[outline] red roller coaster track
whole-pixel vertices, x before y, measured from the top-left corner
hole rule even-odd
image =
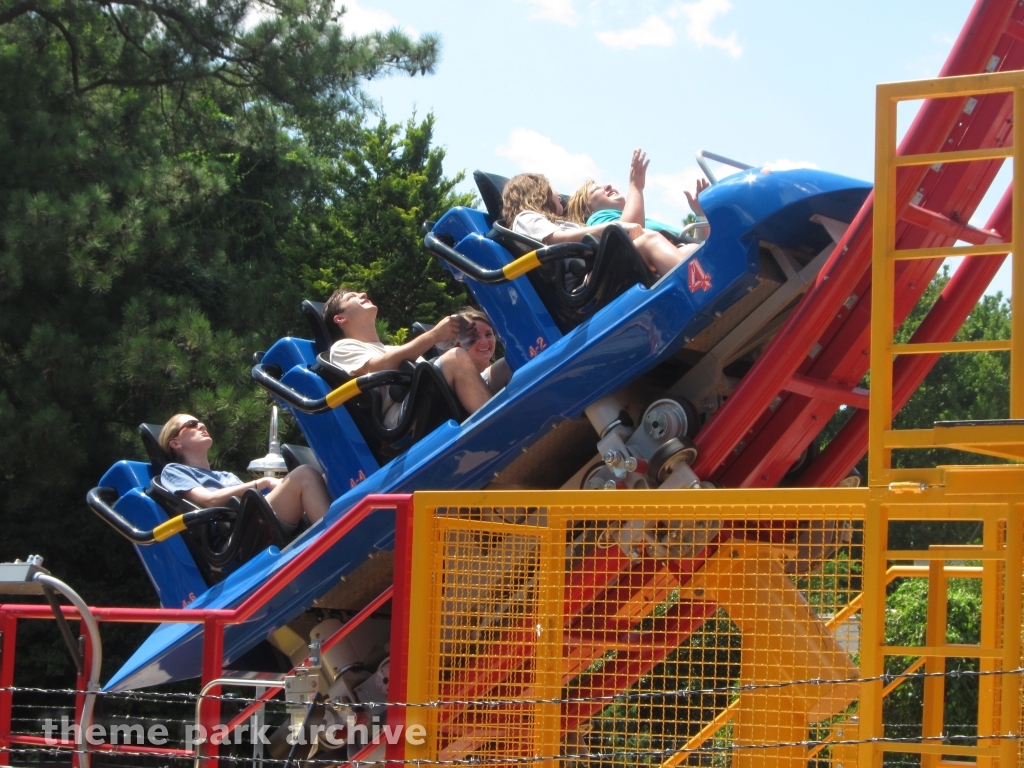
[[[841,402],[851,404],[862,398],[851,392],[868,370],[873,196],[869,197],[810,289],[750,372],[696,438],[700,453],[694,468],[698,475],[727,487],[774,487],[829,420]],[[999,169],[1001,160],[902,169],[897,179],[897,248],[937,247],[961,240],[973,243],[1009,240],[1009,191],[988,224],[997,234],[967,225]],[[938,99],[925,102],[900,146],[899,154],[943,152],[1000,146],[1008,140],[1012,126],[1012,99],[1004,94],[969,99]],[[939,76],[950,76],[1024,68],[1024,7],[1013,0],[978,0]],[[966,258],[916,334],[915,341],[949,341],[972,310],[1003,260],[999,257]],[[867,451],[867,412],[859,411],[797,482],[801,485],[834,486]],[[897,272],[895,316],[901,323],[920,298],[942,261],[901,262]],[[909,399],[937,359],[937,354],[899,361],[894,372],[894,406],[898,409]],[[841,392],[851,393],[844,402]]]

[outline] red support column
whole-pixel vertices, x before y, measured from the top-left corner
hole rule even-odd
[[[222,620],[214,619],[207,619],[204,624],[202,687],[223,675],[223,661],[224,625]],[[196,753],[215,763],[219,753],[219,747],[210,741],[215,726],[220,722],[221,717],[220,686],[207,690],[207,695],[211,697],[200,703],[200,725],[205,732],[206,742],[196,744]]]
[[[911,343],[951,341],[965,321],[1005,260],[1006,256],[976,256],[965,258],[911,338]],[[859,409],[846,423],[817,459],[799,479],[800,484],[807,486],[831,487],[845,477],[867,451],[868,411]],[[900,356],[893,364],[892,404],[894,417],[911,397],[939,359],[939,354]],[[1012,239],[1012,184],[1000,200],[985,227],[1001,232],[1004,241]]]
[[[750,431],[803,363],[871,265],[871,253],[873,192],[824,266],[815,281],[753,367],[694,440],[700,451],[692,469],[702,478],[716,477],[741,440],[748,444],[743,453],[750,451]],[[1018,5],[1016,0],[978,0],[939,76],[971,74],[985,71]],[[971,122],[965,120],[962,100],[937,98],[925,101],[899,148],[899,155],[940,151],[950,140],[957,146]],[[903,169],[897,178],[895,205],[896,217],[900,219],[930,170],[925,166]],[[933,208],[946,202],[973,205],[952,182],[943,185],[940,195],[930,200]],[[974,148],[992,140],[991,129],[997,125],[1005,130],[1005,119],[993,124],[981,124],[971,133],[970,144],[959,149]],[[764,441],[777,459],[781,456],[777,439]],[[749,485],[759,484],[759,467],[752,466],[746,477],[754,479]],[[1003,98],[991,100],[993,114],[1000,111]],[[763,450],[746,463],[763,462]],[[1002,68],[1015,68],[1006,64],[1007,55],[1002,48]],[[729,480],[738,486],[745,485],[733,477]],[[866,291],[856,291],[863,300]],[[973,114],[979,120],[977,108]]]
[[[2,645],[0,645],[0,765],[10,765],[10,754],[8,750],[11,745],[10,739],[13,699],[14,667],[17,619],[14,615],[4,612],[0,616],[0,632],[2,632]]]
[[[410,591],[412,552],[413,520],[413,507],[410,496],[396,505],[396,529],[392,605],[390,675],[388,690],[388,701],[404,703],[407,699],[408,655],[411,629],[409,623]],[[403,736],[407,722],[405,706],[387,708],[386,722],[394,734],[400,727]],[[385,749],[385,759],[389,761],[402,761],[405,757],[405,738],[393,744],[389,741]]]

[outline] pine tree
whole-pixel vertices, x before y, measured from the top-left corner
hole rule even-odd
[[[364,79],[395,73],[428,74],[436,65],[440,42],[431,34],[414,40],[397,31],[352,37],[329,0],[284,0],[272,4],[245,0],[0,0],[0,431],[5,443],[0,481],[0,561],[37,553],[92,604],[154,604],[154,593],[128,544],[89,513],[83,495],[116,459],[144,457],[135,427],[187,410],[204,420],[215,434],[214,465],[241,473],[250,459],[265,452],[269,400],[248,377],[252,354],[286,333],[307,333],[297,307],[312,288],[301,276],[337,263],[343,242],[329,236],[344,221],[357,221],[345,208],[366,203],[341,189],[351,172],[344,155],[376,132],[402,149],[377,183],[408,190],[407,219],[433,215],[453,198],[440,164],[444,153],[430,147],[430,123],[364,128],[367,100],[359,88]],[[432,274],[440,289],[411,300],[447,306],[446,286],[408,226],[394,235],[385,258],[401,253],[416,274]],[[37,662],[22,658],[39,683],[67,684],[68,661],[59,647]],[[133,648],[124,629],[106,628],[108,669]],[[24,626],[26,649],[37,628]],[[370,251],[344,256],[353,265]]]

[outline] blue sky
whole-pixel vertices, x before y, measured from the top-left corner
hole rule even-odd
[[[651,158],[646,196],[648,215],[672,223],[687,213],[683,189],[691,188],[699,172],[693,156],[701,148],[753,164],[804,164],[863,179],[872,178],[874,91],[876,83],[936,76],[971,9],[971,0],[862,0],[858,3],[800,0],[450,0],[361,0],[347,3],[346,28],[354,34],[397,26],[412,34],[435,31],[442,37],[442,58],[435,74],[424,78],[395,77],[368,83],[367,90],[392,122],[433,111],[436,119],[435,141],[447,149],[447,171],[483,169],[509,176],[527,170],[545,173],[562,192],[570,192],[587,176],[623,185],[633,147],[643,147]],[[1004,171],[974,221],[982,224],[1010,179]],[[1004,268],[990,290],[1009,292],[1008,270]],[[903,109],[900,124],[908,126],[913,112]]]

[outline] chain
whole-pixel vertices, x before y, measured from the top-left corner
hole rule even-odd
[[[164,724],[181,724],[186,725],[194,723],[193,719],[172,719],[134,715],[108,714],[103,719],[111,723],[115,721],[135,722],[148,722]],[[71,707],[47,707],[43,705],[13,705],[12,711],[18,712],[24,709],[32,709],[51,710],[58,709],[71,710]],[[32,717],[12,717],[12,721],[25,722],[36,722],[47,719],[42,715]]]
[[[682,689],[659,691],[636,691],[589,697],[567,697],[524,699],[446,699],[419,703],[411,702],[361,702],[367,707],[416,708],[437,708],[455,706],[471,706],[494,707],[554,704],[583,704],[592,703],[623,704],[663,697],[684,698],[719,694],[738,695],[752,691],[777,690],[796,686],[815,685],[859,684],[870,682],[880,682],[885,685],[897,679],[911,680],[939,677],[957,679],[1024,674],[1024,667],[1011,670],[981,671],[965,670],[884,674],[869,677],[824,679],[818,678],[785,681],[774,683],[734,685],[699,689]],[[235,696],[171,693],[165,694],[139,691],[111,692],[99,691],[96,696],[142,700],[161,700],[194,704],[199,698],[248,704],[260,701],[260,699]],[[17,687],[7,687],[0,691],[79,695],[83,692],[73,689],[52,689]]]
[[[629,758],[666,758],[681,752],[680,748],[670,747],[663,749],[641,750],[635,749],[604,752],[583,752],[527,757],[501,756],[500,760],[493,758],[469,758],[444,760],[406,759],[343,760],[354,768],[362,766],[412,765],[421,766],[487,766],[495,763],[527,765],[554,760],[584,760],[607,761]],[[791,748],[810,748],[820,746],[857,746],[865,744],[880,744],[894,746],[938,742],[948,746],[956,746],[948,742],[967,741],[1007,741],[1022,742],[1020,734],[992,734],[975,736],[958,736],[944,735],[915,738],[883,737],[841,740],[806,740],[771,742],[755,744],[736,744],[725,746],[703,746],[684,751],[691,753],[730,753],[740,751],[756,751]],[[31,755],[49,754],[56,755],[83,754],[87,752],[96,756],[100,751],[62,748],[0,748],[0,753]],[[253,758],[227,755],[209,756],[197,756],[160,755],[164,759],[239,762],[249,763]],[[158,755],[152,752],[136,752],[128,750],[103,751],[104,756],[143,757],[153,758]],[[309,759],[302,761],[306,765],[338,765],[339,759]],[[261,762],[268,764],[286,764],[294,761],[264,757]]]

